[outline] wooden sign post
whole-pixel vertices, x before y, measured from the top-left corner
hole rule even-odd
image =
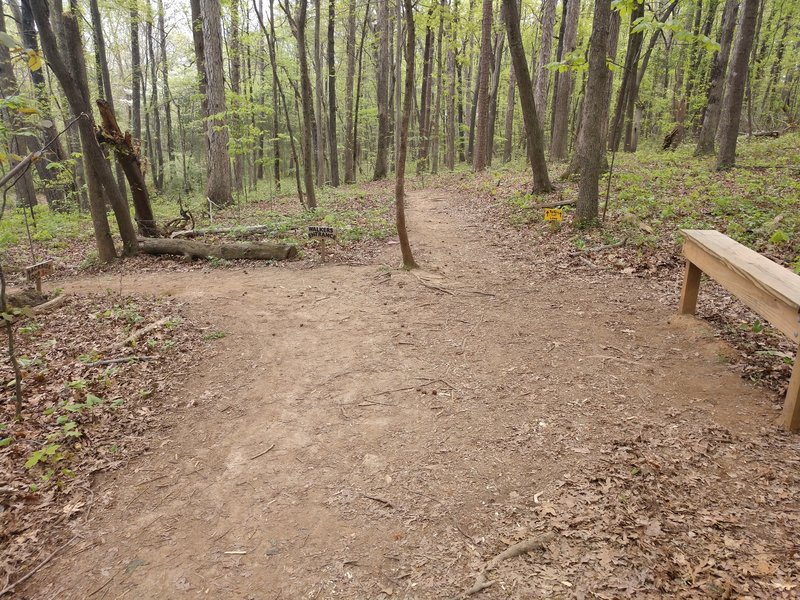
[[[25,277],[27,281],[34,281],[38,293],[42,293],[42,277],[52,272],[52,260],[46,260],[24,268]]]
[[[326,262],[326,239],[336,239],[336,236],[333,227],[325,226],[308,226],[308,236],[310,239],[317,238],[319,239],[319,246],[322,262]]]

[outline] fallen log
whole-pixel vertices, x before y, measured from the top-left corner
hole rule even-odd
[[[191,258],[207,258],[214,257],[227,260],[238,259],[263,260],[283,260],[297,257],[297,246],[262,242],[208,244],[191,240],[179,239],[139,238],[139,248],[143,253],[158,255],[179,255]]]
[[[533,209],[556,208],[566,206],[572,206],[576,205],[577,201],[575,200],[568,200],[558,199],[560,200],[539,204],[529,207]]]
[[[206,235],[235,233],[242,236],[259,233],[265,233],[271,231],[275,227],[268,225],[258,225],[254,226],[249,226],[215,227],[202,229],[184,230],[176,231],[169,236],[174,239],[181,239],[198,237]]]

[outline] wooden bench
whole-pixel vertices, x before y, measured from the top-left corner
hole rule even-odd
[[[681,230],[685,238],[683,250],[687,263],[679,308],[679,314],[694,314],[702,272],[715,280],[793,341],[800,348],[800,276],[783,267],[715,230]],[[792,431],[800,430],[800,352],[797,352],[781,418],[782,425]]]

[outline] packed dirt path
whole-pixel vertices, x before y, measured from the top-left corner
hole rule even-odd
[[[475,598],[656,597],[676,591],[708,597],[709,586],[760,593],[761,585],[798,582],[791,531],[797,532],[797,501],[770,493],[796,484],[797,441],[774,428],[774,401],[727,369],[720,345],[700,323],[670,322],[674,307],[643,280],[561,268],[538,261],[535,248],[507,248],[498,234],[444,191],[411,192],[408,199],[411,241],[423,271],[398,271],[399,249],[391,244],[374,264],[129,274],[67,282],[68,291],[113,290],[172,295],[184,301],[194,320],[226,333],[196,372],[175,375],[185,379],[182,407],[152,438],[148,450],[119,471],[97,480],[90,521],[75,527],[80,539],[31,580],[19,596],[40,599],[99,598],[454,598],[471,586],[483,564],[514,542],[555,533],[543,550],[505,561],[486,576],[493,584]],[[762,575],[741,571],[727,560],[761,561]]]

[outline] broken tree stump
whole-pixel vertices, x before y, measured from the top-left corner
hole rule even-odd
[[[230,243],[224,243],[208,244],[192,240],[159,238],[139,238],[139,248],[143,253],[158,255],[178,255],[193,258],[207,258],[214,257],[229,260],[238,259],[261,260],[284,260],[293,258],[297,256],[297,247],[293,245],[279,244],[266,242]]]

